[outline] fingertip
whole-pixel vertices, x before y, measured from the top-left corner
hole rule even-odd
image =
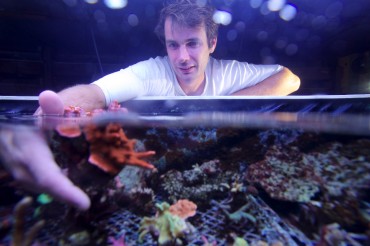
[[[81,191],[82,193],[79,198],[77,202],[74,206],[78,209],[82,211],[85,211],[89,209],[91,205],[91,203],[90,199],[85,193]]]
[[[39,104],[43,113],[46,114],[63,114],[64,110],[64,106],[62,101],[59,95],[53,91],[49,90],[45,90],[39,94]]]

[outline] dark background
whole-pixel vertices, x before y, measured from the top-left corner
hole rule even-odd
[[[37,95],[44,89],[59,90],[68,86],[81,83],[89,83],[105,75],[142,60],[165,54],[164,48],[153,32],[163,1],[155,0],[128,0],[127,7],[120,9],[111,9],[101,0],[94,4],[89,4],[82,0],[0,0],[0,95]],[[259,0],[215,0],[215,4],[218,9],[232,13],[232,21],[229,25],[220,27],[218,46],[214,54],[215,58],[235,59],[252,63],[278,63],[288,67],[301,77],[302,87],[296,94],[304,95],[311,94],[353,94],[370,93],[370,0],[293,0],[285,2],[296,7],[298,13],[292,21],[284,21],[279,17],[279,13],[266,11],[266,0],[260,0],[261,6],[257,8],[252,8]]]

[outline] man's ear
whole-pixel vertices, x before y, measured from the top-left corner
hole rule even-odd
[[[217,37],[215,38],[213,38],[210,43],[210,53],[213,53],[216,47],[217,43]]]

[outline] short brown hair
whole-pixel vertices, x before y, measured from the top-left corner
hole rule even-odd
[[[211,47],[211,40],[217,38],[218,32],[218,24],[213,21],[213,16],[215,9],[209,1],[193,0],[171,0],[166,3],[164,7],[161,11],[159,21],[155,29],[155,33],[164,44],[165,40],[164,25],[167,18],[170,17],[175,22],[181,25],[192,28],[201,26],[204,24],[205,26],[208,44]]]

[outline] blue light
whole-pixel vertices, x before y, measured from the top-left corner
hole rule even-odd
[[[127,0],[104,0],[104,2],[106,5],[108,7],[112,9],[120,9],[126,7],[127,3]]]

